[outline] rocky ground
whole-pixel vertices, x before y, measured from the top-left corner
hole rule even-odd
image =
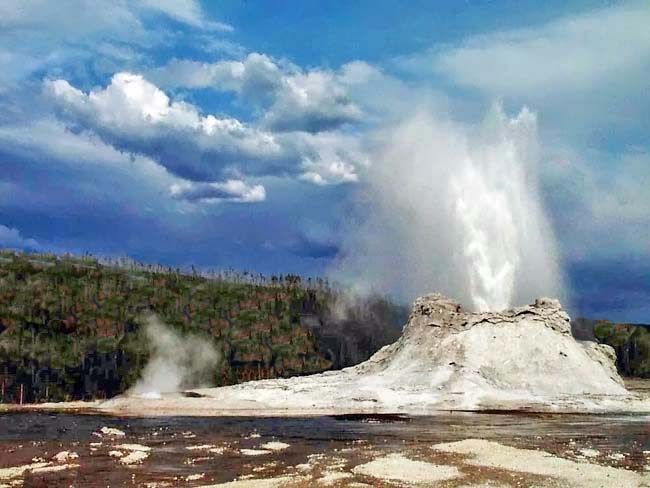
[[[648,418],[539,415],[456,414],[436,417],[360,417],[293,419],[120,419],[91,416],[21,414],[0,416],[0,486],[49,487],[69,486],[220,487],[244,488],[287,487],[394,487],[431,486],[448,488],[491,487],[650,487],[650,434],[645,427]]]

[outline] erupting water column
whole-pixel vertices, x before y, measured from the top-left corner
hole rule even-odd
[[[485,138],[483,144],[467,144],[467,152],[459,168],[450,175],[449,196],[456,223],[472,301],[476,311],[502,310],[510,307],[513,303],[518,272],[525,254],[530,224],[541,226],[543,218],[535,182],[526,180],[527,173],[534,170],[530,153],[534,144],[529,135],[535,131],[535,116],[525,108],[516,119],[508,120],[501,111],[496,111],[483,129]]]
[[[536,115],[524,107],[516,117],[508,117],[499,105],[495,105],[480,125],[458,123],[423,110],[378,134],[378,146],[364,179],[361,198],[363,221],[349,230],[334,277],[362,289],[379,289],[408,301],[429,291],[439,291],[460,301],[464,306],[480,311],[500,310],[529,303],[541,296],[562,297],[562,282],[554,235],[543,208],[540,187]]]

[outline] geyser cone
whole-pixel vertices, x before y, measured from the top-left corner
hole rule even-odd
[[[127,397],[108,402],[104,408],[122,413],[156,413],[151,410],[211,415],[278,415],[371,412],[425,414],[441,410],[515,409],[541,411],[650,411],[650,404],[626,391],[614,366],[615,355],[610,347],[593,343],[580,343],[571,337],[569,319],[557,300],[541,299],[531,305],[501,312],[467,313],[455,302],[439,294],[430,294],[416,300],[400,340],[383,348],[367,361],[351,368],[304,377],[259,381],[221,388],[196,390],[203,397],[196,399],[171,399],[150,403]]]

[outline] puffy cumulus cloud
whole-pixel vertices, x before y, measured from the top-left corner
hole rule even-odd
[[[171,195],[175,198],[190,201],[196,201],[212,203],[223,201],[246,202],[260,202],[265,200],[266,196],[266,192],[264,186],[260,185],[249,185],[241,180],[228,180],[224,182],[209,182],[211,183],[185,181],[171,186]]]
[[[158,159],[170,170],[182,176],[199,180],[210,180],[223,174],[245,168],[247,172],[257,173],[271,171],[275,163],[280,170],[286,156],[285,151],[272,134],[252,128],[232,118],[218,118],[212,115],[202,116],[194,106],[183,102],[174,102],[162,91],[139,75],[127,73],[117,73],[106,88],[85,93],[73,87],[65,80],[46,81],[45,86],[46,92],[52,96],[70,120],[91,129],[112,144],[122,149],[148,154]]]
[[[265,125],[276,131],[286,131],[301,130],[314,133],[333,129],[348,123],[359,122],[362,117],[362,113],[358,106],[350,99],[345,88],[331,72],[320,70],[296,75],[285,79],[282,88],[277,94],[273,103],[264,116],[263,121]]]
[[[0,224],[0,248],[20,249],[31,250],[39,250],[41,246],[39,244],[36,240],[30,238],[26,238],[22,236],[18,229]]]
[[[208,87],[219,90],[236,92],[244,99],[261,107],[265,110],[261,123],[272,131],[305,131],[313,133],[335,129],[346,124],[362,121],[362,111],[349,96],[345,81],[349,75],[346,71],[337,72],[321,69],[305,71],[290,63],[274,60],[263,54],[251,53],[242,60],[233,60],[208,63],[186,60],[173,60],[164,66],[152,71],[151,78],[163,86],[176,87],[203,88]]]
[[[45,81],[45,92],[55,101],[68,125],[90,129],[107,142],[122,150],[145,154],[158,161],[172,172],[186,179],[207,182],[222,181],[226,179],[241,179],[241,175],[280,175],[299,176],[309,173],[307,180],[319,183],[339,183],[356,181],[358,168],[367,162],[356,138],[336,132],[313,134],[306,133],[278,134],[255,128],[232,118],[219,118],[212,115],[202,115],[196,107],[188,103],[171,100],[162,90],[139,75],[127,73],[117,73],[106,88],[84,93],[63,79]],[[260,191],[253,193],[259,201]]]
[[[324,185],[344,183],[353,183],[359,181],[360,171],[370,165],[369,157],[362,146],[362,141],[357,137],[336,132],[325,132],[316,134],[303,133],[295,135],[295,142],[301,146],[302,157],[300,179],[318,185]]]

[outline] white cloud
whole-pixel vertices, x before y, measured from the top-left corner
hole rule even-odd
[[[359,122],[362,118],[362,113],[359,107],[350,99],[344,86],[338,82],[336,75],[326,70],[314,70],[284,78],[282,88],[278,93],[273,103],[263,117],[263,123],[274,130],[284,131],[301,130],[314,133],[333,129],[348,123]]]
[[[266,199],[266,194],[264,186],[260,185],[249,185],[241,180],[228,180],[224,182],[212,182],[208,183],[202,182],[194,182],[186,181],[172,185],[170,189],[171,195],[175,198],[192,202],[197,201],[211,203],[222,201],[244,202],[246,203],[261,202]]]
[[[248,96],[257,97],[261,96],[268,97],[281,88],[284,72],[272,59],[265,55],[256,53],[251,53],[241,61],[237,60],[221,61],[214,63],[204,63],[196,61],[174,59],[164,66],[154,70],[149,74],[152,80],[164,87],[213,88],[217,90],[232,91]]]
[[[284,150],[272,134],[252,128],[232,118],[219,118],[212,115],[202,116],[193,104],[171,101],[167,95],[141,76],[128,73],[117,73],[106,88],[84,93],[73,87],[65,80],[46,81],[45,89],[58,103],[69,117],[95,131],[103,138],[123,149],[157,155],[165,166],[184,176],[196,179],[209,179],[228,170],[250,170],[255,163],[263,167],[275,160],[285,157]],[[254,172],[264,171],[264,168],[257,168]]]
[[[629,76],[631,83],[641,82],[650,64],[650,9],[646,0],[617,3],[613,6],[596,10],[580,15],[559,19],[537,27],[498,32],[470,38],[460,45],[433,49],[429,54],[434,69],[460,84],[475,87],[497,96],[525,95],[541,98],[567,92],[576,92],[587,89],[596,84],[609,83]],[[426,64],[426,58],[419,58],[416,62]]]
[[[317,172],[307,171],[300,176],[301,179],[310,183],[321,186],[327,185],[327,181]]]
[[[13,153],[25,156],[30,154],[41,160],[54,160],[58,162],[59,166],[63,164],[71,167],[90,166],[108,168],[123,168],[133,173],[139,173],[144,179],[160,181],[163,188],[178,180],[166,170],[166,169],[151,159],[118,150],[103,141],[95,135],[86,131],[71,132],[58,120],[48,118],[21,124],[0,126],[0,143],[3,149],[9,150]]]
[[[8,227],[0,224],[0,248],[23,249],[38,250],[40,247],[39,243],[35,240],[30,238],[26,238],[22,236],[18,229]]]
[[[38,72],[40,76],[64,72],[92,79],[93,75],[103,76],[114,71],[131,69],[144,63],[144,52],[160,46],[167,48],[178,39],[178,33],[170,29],[165,29],[160,21],[160,17],[168,17],[186,24],[191,28],[182,37],[193,43],[200,43],[205,36],[218,43],[217,36],[232,30],[231,26],[209,19],[202,10],[197,0],[63,0],[54,2],[46,0],[5,0],[0,3],[0,91],[19,86],[23,80]]]
[[[201,50],[208,54],[217,54],[223,57],[223,55],[234,58],[242,57],[246,54],[247,50],[245,47],[238,43],[231,40],[216,37],[210,33],[207,33],[199,37],[198,43]]]
[[[143,43],[149,35],[137,13],[127,3],[107,0],[71,0],[56,2],[44,0],[7,0],[0,2],[0,87],[18,87],[35,72],[42,72],[50,70],[59,70],[69,62],[78,64],[95,61],[100,57],[91,58],[90,52],[95,45],[111,43],[119,39],[139,44]],[[101,60],[105,61],[109,56],[103,55]]]
[[[361,146],[360,137],[333,132],[325,132],[316,134],[296,134],[295,138],[301,141],[304,146],[301,152],[304,154],[301,164],[301,173],[300,178],[305,181],[320,185],[347,183],[354,183],[359,181],[359,170],[369,166],[371,161]]]
[[[124,2],[105,0],[69,0],[58,2],[51,2],[47,0],[4,0],[0,5],[0,25],[5,29],[44,29],[52,33],[63,36],[68,40],[93,32],[108,30],[125,34],[130,30],[139,30],[142,26],[134,9]]]
[[[142,196],[166,193],[170,186],[183,180],[169,173],[166,169],[150,158],[117,150],[93,134],[86,131],[71,132],[60,122],[51,118],[22,124],[0,126],[0,145],[4,152],[26,159],[33,160],[37,173],[49,172],[53,166],[58,170],[52,175],[65,174],[75,174],[79,179],[69,183],[78,185],[79,190],[88,188],[89,184],[84,179],[90,180],[94,195],[101,198],[112,195],[117,202],[126,195],[123,185],[131,186],[129,192],[137,193]],[[119,181],[120,191],[116,191],[115,181]],[[106,185],[107,180],[114,183]]]
[[[0,126],[0,145],[4,153],[30,162],[23,164],[25,173],[46,174],[51,171],[51,179],[54,186],[60,186],[55,181],[63,175],[62,186],[71,185],[71,189],[61,189],[66,196],[60,204],[65,205],[73,201],[100,201],[112,206],[124,206],[132,213],[146,214],[156,210],[174,213],[185,212],[205,203],[211,203],[217,198],[234,202],[251,202],[264,201],[265,189],[260,185],[249,186],[242,181],[228,181],[224,183],[194,183],[171,174],[162,166],[148,157],[117,150],[94,135],[84,131],[76,133],[68,131],[63,124],[55,120],[48,119],[23,125]],[[36,187],[29,189],[29,195],[22,198],[23,204],[56,208],[58,196],[54,194],[42,196]]]
[[[220,209],[215,208],[214,201],[209,196],[185,199],[180,195],[171,195],[170,188],[186,188],[194,184],[173,175],[150,158],[119,151],[87,132],[70,132],[59,122],[50,119],[12,126],[0,126],[0,157],[5,171],[0,176],[0,206],[5,213],[21,216],[45,215],[47,219],[43,232],[59,234],[47,243],[37,242],[20,235],[15,229],[0,228],[0,247],[55,251],[87,249],[109,249],[114,245],[112,252],[123,252],[125,239],[129,241],[130,252],[139,245],[147,246],[159,239],[171,236],[180,241],[188,237],[187,226],[195,226],[200,233],[204,219],[219,219]],[[264,188],[257,185],[250,186],[240,182],[227,182],[223,188],[225,199],[234,205],[263,200]],[[215,239],[225,243],[233,235],[237,236],[237,230],[230,229]],[[210,231],[204,236],[207,243],[216,236],[214,232]],[[69,222],[74,232],[59,222]],[[110,237],[103,235],[110,229]],[[140,238],[144,244],[135,244]]]
[[[535,26],[492,32],[467,38],[454,44],[438,45],[399,61],[399,65],[423,82],[431,82],[432,77],[447,86],[449,95],[457,95],[476,110],[477,95],[492,100],[502,100],[507,107],[531,106],[540,114],[541,134],[580,142],[588,146],[602,142],[605,137],[611,140],[647,131],[647,114],[650,109],[650,93],[647,82],[650,63],[650,10],[646,0],[613,2],[610,6],[563,17]],[[640,144],[645,137],[641,136],[636,142]]]
[[[650,156],[648,152],[630,150],[622,154],[613,155],[595,151],[580,153],[566,148],[548,162],[545,169],[545,176],[549,200],[555,208],[556,222],[561,234],[567,237],[563,242],[566,257],[570,260],[602,258],[625,255],[650,255]],[[594,167],[592,160],[606,163],[599,167]]]
[[[57,2],[45,0],[4,0],[0,5],[0,26],[8,28],[42,28],[71,36],[108,29],[112,31],[127,33],[129,29],[142,27],[140,17],[143,11],[152,10],[189,25],[196,27],[214,30],[232,31],[232,27],[226,24],[208,20],[197,0],[138,0],[129,2],[109,0],[64,0]]]
[[[90,129],[107,142],[125,151],[147,154],[184,179],[211,182],[229,179],[241,179],[241,175],[300,175],[307,172],[319,174],[326,183],[337,183],[356,181],[356,171],[360,166],[367,165],[367,161],[356,137],[347,136],[338,132],[277,134],[255,128],[232,118],[220,118],[213,115],[202,115],[196,107],[188,103],[172,100],[160,89],[139,75],[118,72],[107,87],[86,93],[75,88],[63,79],[45,81],[45,91],[55,100],[70,124]]]
[[[172,18],[184,23],[197,27],[213,30],[219,30],[229,32],[233,30],[232,26],[219,22],[215,22],[207,21],[198,0],[142,0],[143,6],[160,11]]]
[[[362,118],[362,111],[351,99],[341,77],[350,75],[322,69],[305,71],[289,63],[276,61],[263,54],[252,53],[240,61],[221,61],[214,63],[204,63],[187,60],[175,60],[151,72],[151,78],[163,86],[196,88],[207,87],[219,90],[236,92],[245,100],[263,107],[265,112],[261,122],[270,129],[277,131],[305,131],[314,133],[334,129],[348,123],[359,122]]]

